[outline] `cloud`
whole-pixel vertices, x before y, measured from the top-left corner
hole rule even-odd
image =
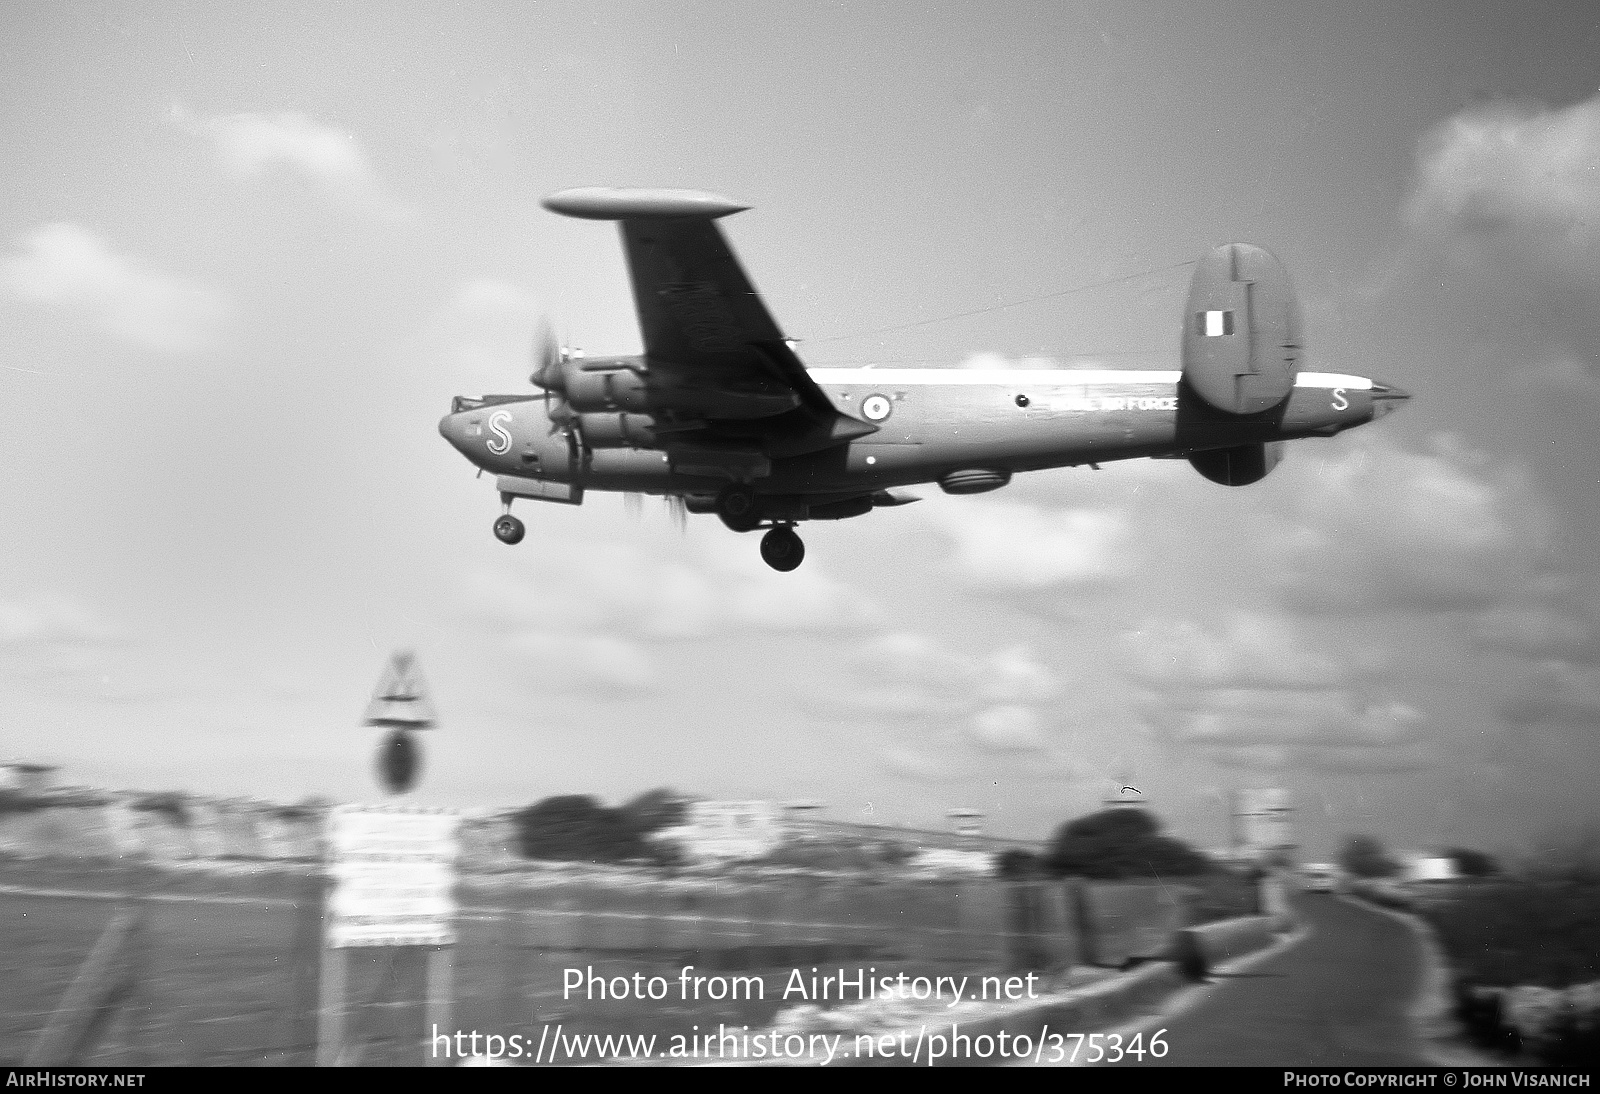
[[[1054,509],[1009,500],[962,501],[963,505],[937,504],[917,507],[955,545],[955,564],[975,587],[1003,590],[1035,590],[1047,588],[1099,586],[1130,574],[1135,559],[1128,520],[1121,512],[1099,508]]]
[[[473,627],[489,629],[505,652],[534,671],[529,679],[542,687],[580,684],[614,697],[646,691],[664,683],[655,668],[655,655],[662,644],[756,633],[846,633],[869,625],[876,613],[871,604],[818,569],[784,575],[713,545],[686,559],[661,559],[630,545],[613,543],[550,551],[534,575],[505,566],[466,574],[452,614]]]
[[[508,640],[507,646],[541,687],[557,690],[578,690],[607,697],[624,697],[653,691],[659,677],[651,658],[637,643],[610,635],[574,634],[529,631],[516,634]]]
[[[171,689],[137,683],[119,669],[111,669],[116,660],[115,648],[127,642],[122,630],[100,614],[69,598],[38,594],[24,599],[0,601],[0,667],[9,681],[38,696],[62,701],[141,702],[168,697]],[[117,672],[115,681],[107,671]]]
[[[975,655],[952,650],[923,635],[899,632],[881,634],[861,644],[850,654],[850,680],[844,687],[832,686],[825,692],[806,696],[804,704],[815,711],[844,718],[867,716],[950,723],[995,706],[1021,706],[1041,703],[1054,697],[1060,688],[1055,675],[1022,644]]]
[[[1600,603],[1585,582],[1555,573],[1524,592],[1520,599],[1476,619],[1471,636],[1480,647],[1508,658],[1515,675],[1497,709],[1502,719],[1512,726],[1586,727],[1600,730]]]
[[[1591,729],[1600,729],[1600,669],[1558,661],[1547,661],[1537,665],[1524,675],[1518,686],[1500,706],[1500,716],[1511,725],[1526,726],[1545,724],[1585,724]]]
[[[428,324],[428,337],[438,351],[462,377],[507,391],[524,382],[532,368],[532,341],[540,307],[533,295],[515,284],[490,278],[479,278],[462,283]]]
[[[197,282],[157,272],[140,259],[116,253],[102,238],[77,224],[57,223],[40,227],[21,240],[18,250],[0,260],[0,289],[9,300],[47,306],[78,317],[123,342],[162,353],[191,354],[211,348],[219,341],[230,311],[219,293]]]
[[[1413,610],[1428,611],[1483,610],[1532,579],[1547,562],[1550,515],[1528,473],[1516,464],[1495,465],[1448,434],[1433,438],[1430,451],[1415,454],[1376,434],[1354,439],[1339,451],[1315,453],[1283,470],[1295,477],[1287,516],[1273,532],[1274,582],[1285,603],[1303,611],[1344,614]]]
[[[1090,777],[1062,738],[1061,715],[1054,702],[1062,690],[1057,677],[1024,645],[1012,645],[977,654],[951,649],[923,635],[897,632],[879,635],[859,645],[849,656],[849,676],[800,695],[798,705],[812,714],[855,727],[859,733],[888,732],[892,742],[878,747],[878,761],[889,773],[918,782],[955,781],[971,777],[974,770],[1001,771],[1008,781],[1042,779],[1063,783]]]
[[[1501,608],[1480,617],[1474,625],[1473,636],[1480,646],[1527,660],[1549,660],[1583,664],[1600,664],[1600,617],[1572,606],[1538,605]]]
[[[99,615],[69,599],[41,596],[22,601],[0,601],[0,649],[47,646],[64,647],[104,646],[116,643],[121,638],[118,629]]]
[[[1343,683],[1347,670],[1331,657],[1307,647],[1295,627],[1283,617],[1258,613],[1234,613],[1219,626],[1209,628],[1189,621],[1153,621],[1122,638],[1129,651],[1126,672],[1135,680],[1161,688],[1224,689],[1228,688],[1325,689]]]
[[[970,354],[959,363],[959,368],[977,370],[1044,369],[1056,369],[1062,367],[1058,361],[1052,358],[1043,356],[1029,356],[1018,358],[1008,358],[1002,354],[990,351],[978,351]]]
[[[1146,687],[1141,720],[1159,741],[1197,752],[1223,766],[1277,769],[1295,767],[1326,771],[1389,770],[1426,766],[1437,761],[1424,715],[1409,704],[1370,692],[1381,681],[1383,657],[1373,651],[1336,653],[1311,642],[1289,617],[1240,612],[1217,626],[1208,627],[1185,620],[1151,622],[1125,636],[1127,676]]]
[[[1436,128],[1421,144],[1415,185],[1405,210],[1420,257],[1443,260],[1455,274],[1469,274],[1471,303],[1479,324],[1518,328],[1547,343],[1552,356],[1578,359],[1592,375],[1600,375],[1600,271],[1600,141],[1600,100],[1600,95],[1558,110],[1527,103],[1501,103],[1467,109]]]
[[[249,179],[280,171],[299,179],[325,197],[383,218],[403,216],[408,212],[377,175],[355,137],[349,132],[291,112],[199,116],[179,104],[172,107],[168,116],[181,129],[209,140],[226,170]]]
[[[990,707],[974,715],[968,725],[968,737],[975,745],[986,751],[1012,753],[1031,753],[1045,751],[1047,747],[1038,715],[1028,707],[1016,705]]]

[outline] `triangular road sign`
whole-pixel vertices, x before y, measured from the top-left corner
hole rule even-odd
[[[371,726],[391,726],[409,729],[424,729],[432,727],[436,721],[436,715],[426,687],[414,657],[409,651],[396,651],[381,676],[364,716],[364,724]]]

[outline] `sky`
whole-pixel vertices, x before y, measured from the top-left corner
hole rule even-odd
[[[360,716],[392,650],[413,649],[439,711],[416,800],[475,809],[581,792],[615,803],[658,785],[706,798],[822,800],[832,818],[944,828],[949,809],[980,809],[987,832],[1038,840],[1126,784],[1138,787],[1172,832],[1205,847],[1225,842],[1230,790],[1288,788],[1308,858],[1361,831],[1397,847],[1526,848],[1600,828],[1600,12],[1587,3],[1116,4],[96,4],[12,6],[0,41],[0,607],[0,758],[60,763],[67,783],[276,798],[375,799],[374,734]],[[593,493],[581,508],[519,503],[529,536],[509,549],[490,535],[496,494],[435,431],[452,395],[525,391],[537,317],[592,353],[635,353],[640,345],[615,229],[545,213],[540,196],[580,185],[684,186],[723,193],[753,208],[720,223],[808,365],[1175,367],[1189,260],[1228,240],[1266,245],[1289,267],[1306,310],[1310,368],[1375,376],[1414,393],[1402,412],[1336,439],[1297,442],[1266,481],[1229,490],[1170,460],[1032,473],[985,497],[949,497],[805,529],[807,563],[788,576],[765,569],[752,536]]]

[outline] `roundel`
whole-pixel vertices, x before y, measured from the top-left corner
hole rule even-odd
[[[887,418],[892,410],[891,401],[885,396],[881,394],[872,394],[863,399],[861,405],[861,413],[867,419],[874,422],[881,421]]]

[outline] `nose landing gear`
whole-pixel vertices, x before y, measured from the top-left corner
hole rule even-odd
[[[521,520],[507,513],[496,519],[493,526],[494,535],[503,543],[510,545],[518,544],[525,536],[525,526]]]
[[[797,568],[804,559],[805,549],[803,542],[794,530],[792,525],[780,525],[770,529],[763,538],[760,545],[761,556],[770,567],[779,572],[790,572]]]

